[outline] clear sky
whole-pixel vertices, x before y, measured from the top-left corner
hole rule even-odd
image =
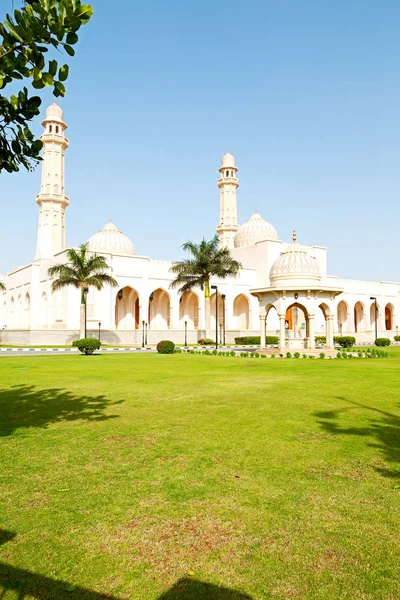
[[[275,226],[282,240],[288,240],[296,227],[300,243],[327,246],[329,274],[369,280],[400,280],[397,244],[400,224],[400,64],[400,1],[368,2],[364,0],[232,0],[228,3],[209,0],[136,1],[122,0],[117,3],[94,0],[94,19],[82,29],[76,57],[71,59],[66,98],[62,101],[70,142],[66,163],[66,190],[71,202],[67,212],[67,244],[78,245],[104,226],[109,218],[132,240],[139,254],[172,261],[182,256],[181,243],[212,236],[219,219],[219,191],[216,185],[221,157],[228,150],[235,155],[239,171],[238,212],[241,223],[256,209]],[[35,251],[38,210],[35,200],[40,180],[40,167],[34,172],[0,176],[2,216],[0,272],[32,261]],[[2,3],[0,18],[11,7],[11,2]],[[46,95],[42,109],[53,100],[50,93]],[[40,120],[35,121],[35,131],[41,132]]]

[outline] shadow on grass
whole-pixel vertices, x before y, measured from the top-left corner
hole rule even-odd
[[[103,421],[118,417],[116,415],[104,415],[104,410],[112,406],[122,403],[124,401],[110,401],[103,395],[96,396],[82,395],[75,395],[68,391],[57,388],[43,389],[33,386],[17,385],[5,390],[0,390],[0,437],[8,436],[14,433],[18,428],[46,428],[49,424],[64,421],[73,421],[82,419],[90,421]]]
[[[159,596],[157,600],[253,600],[249,595],[228,588],[206,583],[195,579],[183,578],[176,582],[174,586],[160,596]]]
[[[344,397],[335,397],[351,405],[341,409],[314,413],[320,420],[318,421],[324,430],[331,434],[363,436],[370,437],[376,441],[369,446],[380,450],[385,461],[394,465],[394,468],[375,468],[376,471],[386,477],[393,478],[400,478],[400,416],[389,412],[354,401]],[[339,418],[341,414],[354,409],[363,409],[372,415],[367,426],[353,427],[341,427],[334,421]]]

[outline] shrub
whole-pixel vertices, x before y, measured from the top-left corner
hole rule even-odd
[[[375,341],[375,345],[381,347],[389,346],[391,343],[390,339],[388,338],[377,338]]]
[[[261,355],[257,352],[254,353],[255,358],[259,358],[260,356]]]
[[[175,345],[172,341],[166,340],[161,340],[157,345],[157,352],[163,354],[170,354],[174,353],[175,349]]]
[[[271,358],[275,358],[275,354],[271,354]]]
[[[308,355],[304,353],[303,355],[302,353],[302,358],[305,359],[309,358],[308,357]]]
[[[212,339],[208,338],[201,338],[198,342],[199,345],[210,345],[214,344],[214,341]]]
[[[353,359],[353,357],[354,359],[353,354],[349,353],[348,355],[348,359]]]
[[[260,336],[241,336],[243,337],[238,337],[234,338],[236,346],[237,345],[260,345]],[[278,344],[279,340],[280,339],[276,336],[266,336],[266,345],[274,345]]]
[[[315,336],[315,343],[318,344],[326,344],[326,336]]]
[[[217,356],[218,354],[218,350],[214,349],[211,353],[212,355]]]
[[[229,352],[229,354],[231,357],[235,357],[236,356],[236,352],[232,350],[232,351]]]
[[[325,353],[321,352],[319,355],[320,360],[321,359],[325,359],[325,355],[326,357]]]
[[[299,352],[295,352],[293,355],[295,359],[299,359],[300,358],[300,354]]]
[[[96,338],[84,338],[76,341],[76,346],[79,350],[81,352],[87,355],[92,355],[94,351],[99,349],[101,346],[101,342]]]
[[[72,347],[77,347],[78,341],[80,340],[74,340],[72,343]]]
[[[399,342],[400,340],[400,335],[395,335],[394,337],[394,341]]]
[[[356,343],[356,339],[354,337],[350,336],[341,336],[335,338],[335,343],[339,344],[342,348],[350,348]]]
[[[261,354],[261,359],[264,359],[268,357],[264,354]]]
[[[309,358],[310,359],[315,359],[315,356],[314,355],[310,355]]]
[[[358,351],[358,358],[361,358],[359,359],[363,358],[363,352],[362,351]]]
[[[342,359],[342,355],[341,352],[338,352],[336,357],[338,358],[336,359]]]
[[[292,359],[290,358],[292,358],[292,354],[289,352],[286,353],[286,358]]]

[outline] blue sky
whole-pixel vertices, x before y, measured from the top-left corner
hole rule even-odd
[[[108,2],[96,0],[93,20],[82,30],[76,58],[71,59],[67,95],[62,101],[71,146],[67,153],[66,190],[71,202],[67,212],[67,244],[78,245],[103,226],[109,218],[133,241],[138,253],[161,259],[178,259],[183,241],[213,236],[219,217],[219,193],[216,183],[221,157],[228,150],[236,156],[239,171],[238,211],[241,223],[256,209],[276,227],[281,238],[287,241],[296,227],[300,243],[327,245],[329,274],[371,280],[400,280],[397,245],[400,216],[400,78],[400,38],[398,31],[400,4],[397,0],[376,3],[363,0],[307,0],[187,1]],[[2,223],[0,272],[30,262],[34,257],[38,211],[34,196],[39,192],[40,168],[33,172],[1,176]],[[53,100],[50,93],[44,95],[44,107]],[[38,119],[33,128],[42,131]]]

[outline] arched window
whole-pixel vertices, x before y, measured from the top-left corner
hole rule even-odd
[[[229,171],[226,171],[226,177],[229,177]]]
[[[59,126],[56,126],[55,129],[56,134],[60,133],[59,132]]]
[[[52,125],[49,125],[49,133],[52,133]]]
[[[249,303],[247,297],[241,294],[235,298],[233,307],[234,319],[234,323],[235,329],[240,330],[247,330],[249,327]]]

